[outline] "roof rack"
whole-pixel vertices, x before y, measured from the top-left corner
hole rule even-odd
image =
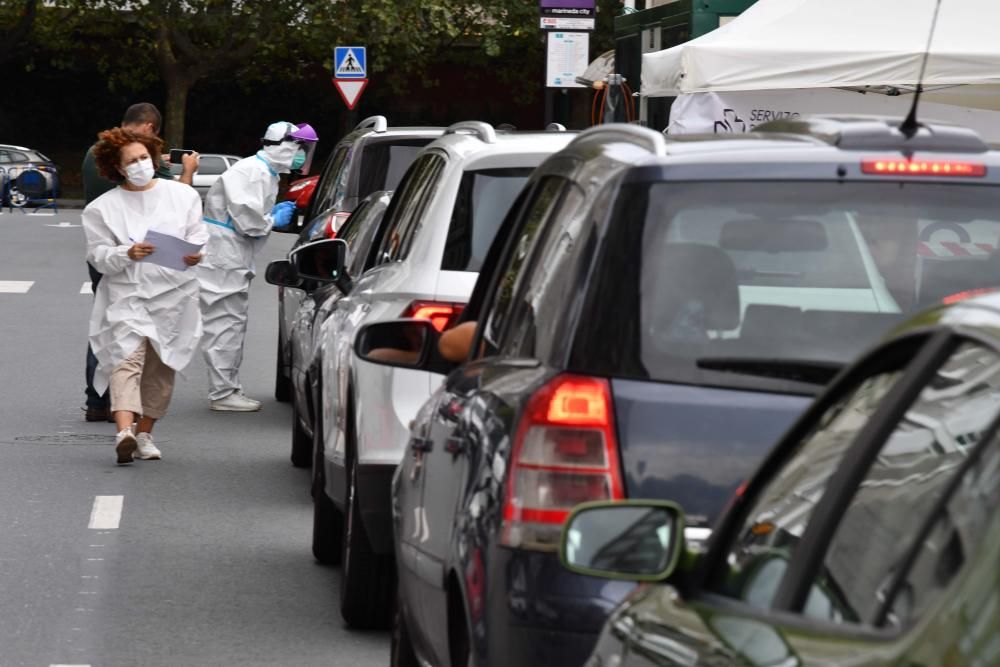
[[[792,119],[784,119],[767,122],[753,128],[752,132],[769,132],[812,136],[838,148],[849,150],[889,150],[967,152],[985,152],[990,149],[977,132],[968,128],[936,122],[919,124],[916,134],[909,138],[899,130],[902,121],[896,118],[876,116],[830,116],[818,115]]]
[[[463,133],[475,134],[482,142],[490,144],[496,143],[496,132],[492,126],[482,121],[462,121],[449,126],[444,133],[445,135]]]
[[[552,122],[545,127],[545,131],[550,132],[564,132],[568,130],[563,124],[556,122]]]
[[[375,133],[383,133],[387,131],[388,123],[386,117],[381,115],[376,115],[367,118],[361,121],[356,125],[355,130],[359,130],[363,129],[372,128]]]
[[[611,138],[617,135],[618,139],[640,146],[653,155],[665,155],[667,151],[667,142],[663,134],[642,126],[625,123],[609,123],[589,128],[583,131],[572,141],[570,145],[576,144],[587,141],[591,138]]]

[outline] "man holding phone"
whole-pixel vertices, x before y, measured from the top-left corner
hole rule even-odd
[[[120,124],[122,128],[141,135],[158,136],[162,123],[162,117],[155,105],[148,103],[137,103],[127,109]],[[98,363],[88,344],[86,370],[86,411],[85,418],[87,422],[106,421],[113,421],[110,411],[110,403],[107,393],[103,395],[97,393],[93,386],[93,377]],[[88,149],[81,167],[85,204],[89,204],[100,196],[118,185],[99,175],[92,150]],[[179,156],[183,169],[179,181],[192,186],[193,175],[198,170],[198,154],[189,150],[185,155]],[[157,178],[172,179],[170,167],[162,155],[154,175]],[[88,269],[91,280],[92,291],[96,293],[97,287],[103,275],[88,263]]]

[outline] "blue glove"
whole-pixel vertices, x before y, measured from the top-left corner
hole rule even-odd
[[[289,201],[285,201],[275,205],[270,213],[274,223],[272,228],[280,230],[288,227],[291,223],[296,206],[295,202]]]

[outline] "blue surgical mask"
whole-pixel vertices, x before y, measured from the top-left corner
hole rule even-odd
[[[293,159],[291,166],[291,170],[297,170],[301,168],[304,164],[306,160],[306,152],[301,148],[296,154]]]

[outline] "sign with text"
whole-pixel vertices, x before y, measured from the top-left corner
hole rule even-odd
[[[594,30],[596,10],[596,0],[539,0],[539,7],[542,21],[540,27],[544,30]],[[569,24],[565,21],[577,21]],[[579,23],[586,20],[587,24]]]
[[[589,34],[585,32],[554,32],[547,32],[547,53],[546,86],[561,88],[578,88],[584,86],[576,81],[576,77],[584,73],[589,63]]]

